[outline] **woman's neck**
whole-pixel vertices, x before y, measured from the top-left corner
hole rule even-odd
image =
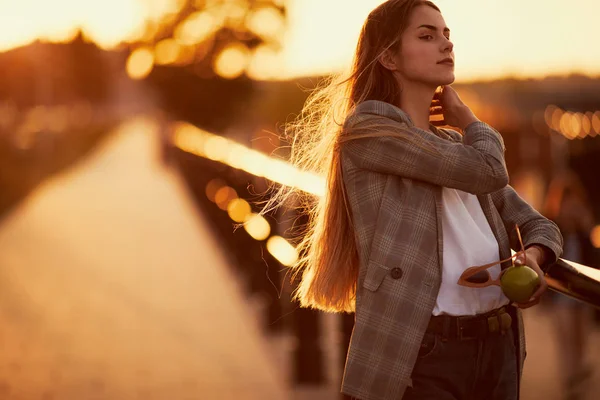
[[[436,89],[420,84],[409,84],[403,83],[399,107],[408,114],[416,127],[429,131],[430,129],[430,106]]]

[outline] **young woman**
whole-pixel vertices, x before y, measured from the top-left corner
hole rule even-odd
[[[449,85],[454,81],[454,53],[449,31],[437,6],[426,0],[389,0],[372,11],[363,26],[350,76],[340,82],[334,81],[314,93],[292,130],[292,161],[300,167],[326,176],[326,194],[307,204],[311,221],[300,245],[301,259],[295,267],[302,277],[296,295],[303,306],[334,312],[355,312],[355,323],[345,367],[342,393],[364,400],[433,399],[516,399],[526,348],[520,309],[534,306],[547,287],[542,269],[561,254],[562,239],[557,227],[525,203],[508,184],[502,135],[476,117]],[[529,301],[512,305],[497,286],[476,288],[458,285],[460,276],[468,267],[497,262],[482,280],[495,279],[502,269],[510,265],[511,249],[520,250],[517,225],[526,248],[516,261],[533,267],[543,283]],[[439,129],[429,121],[432,115],[444,116],[437,126],[452,126],[461,130]],[[272,201],[283,201],[281,194]]]

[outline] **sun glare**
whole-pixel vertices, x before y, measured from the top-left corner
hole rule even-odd
[[[106,49],[112,48],[121,42],[129,40],[140,35],[146,17],[145,8],[142,2],[117,0],[89,1],[57,0],[49,1],[41,0],[0,1],[0,51],[4,51],[20,46],[26,45],[37,39],[55,42],[59,42],[72,40],[80,29],[84,36]]]
[[[242,25],[262,37],[282,39],[281,51],[264,47],[252,54],[239,47],[230,48],[222,53],[216,65],[217,73],[227,78],[234,78],[244,73],[255,79],[286,79],[300,76],[317,75],[340,71],[350,65],[360,30],[366,15],[383,0],[276,0],[274,4],[286,6],[285,20],[270,6],[259,8],[247,15],[248,0],[198,0],[194,2],[205,9],[191,14],[181,21],[176,20],[178,13],[187,4],[187,0],[0,0],[0,51],[6,51],[39,40],[54,42],[69,42],[80,32],[102,48],[113,49],[121,43],[149,39],[166,20],[174,23],[174,41],[161,42],[155,52],[155,62],[159,64],[186,64],[194,57],[191,50],[227,22]],[[496,78],[505,76],[536,77],[551,74],[580,73],[594,75],[600,73],[600,52],[594,41],[600,6],[597,0],[571,0],[566,13],[564,2],[557,0],[460,0],[436,0],[452,33],[456,57],[457,80]],[[595,124],[592,116],[572,124]],[[568,130],[578,130],[579,126],[572,125]]]
[[[433,0],[441,9],[447,24],[451,28],[457,62],[456,75],[458,80],[483,79],[494,78],[503,76],[532,77],[575,72],[593,75],[600,73],[600,51],[595,40],[600,4],[597,0],[571,0],[568,5],[559,0],[459,0]],[[314,75],[326,72],[339,71],[351,63],[353,53],[362,24],[370,11],[384,1],[380,0],[365,0],[350,2],[346,0],[288,0],[288,25],[283,48],[284,76]]]

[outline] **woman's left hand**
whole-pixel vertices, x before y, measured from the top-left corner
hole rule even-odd
[[[515,265],[526,265],[533,269],[538,275],[540,279],[540,283],[537,289],[533,294],[529,301],[522,303],[513,303],[517,308],[525,309],[538,304],[543,293],[547,290],[548,286],[544,274],[539,265],[543,257],[543,253],[539,248],[531,247],[525,250],[526,256],[522,254],[515,259]],[[524,262],[526,258],[527,263]]]

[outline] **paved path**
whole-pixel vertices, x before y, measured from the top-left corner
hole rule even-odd
[[[156,127],[150,119],[137,118],[124,125],[86,161],[43,185],[0,225],[0,385],[0,399],[53,400],[169,400],[226,399],[246,400],[283,399],[288,395],[265,346],[264,340],[238,289],[235,277],[220,256],[219,247],[195,213],[193,204],[177,176],[160,166],[155,140]]]

